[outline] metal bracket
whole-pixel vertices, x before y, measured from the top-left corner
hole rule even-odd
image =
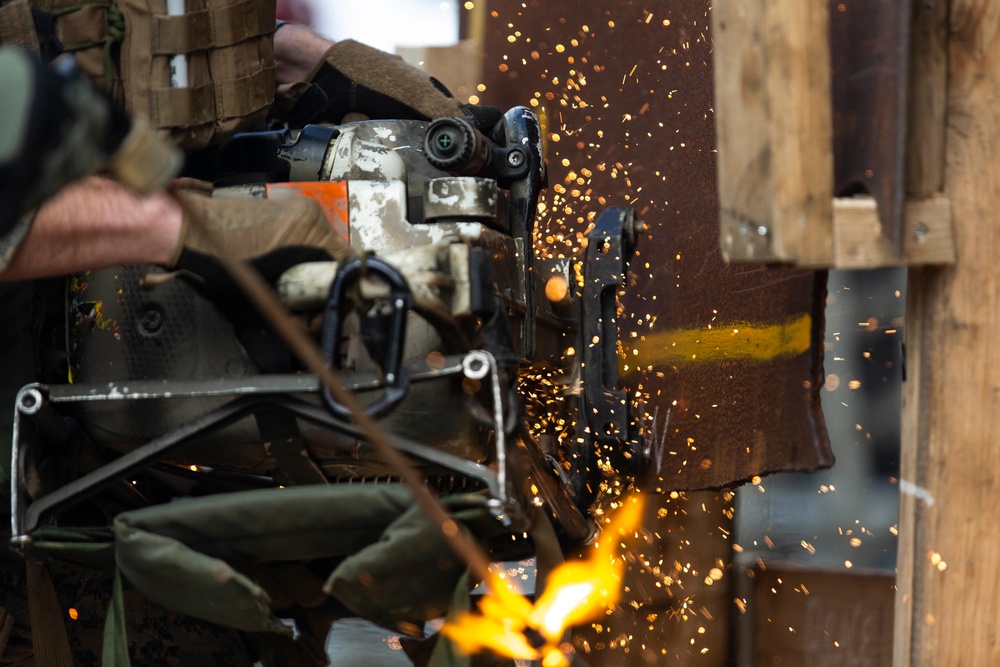
[[[582,304],[580,352],[588,371],[583,394],[583,411],[593,440],[602,454],[606,454],[615,469],[624,474],[639,472],[643,467],[644,453],[639,441],[635,423],[630,414],[627,391],[620,389],[617,348],[616,293],[623,283],[629,260],[635,249],[642,226],[631,207],[610,208],[598,218],[589,236],[585,259]]]

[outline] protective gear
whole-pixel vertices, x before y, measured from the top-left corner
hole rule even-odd
[[[277,201],[235,197],[209,197],[204,195],[212,189],[207,183],[192,183],[189,179],[180,194],[187,206],[196,210],[219,239],[230,256],[240,259],[249,259],[261,256],[283,246],[311,246],[324,250],[329,257],[336,260],[342,259],[349,251],[346,241],[335,233],[318,204],[305,196],[286,197]],[[185,217],[184,226],[179,245],[168,268],[174,265],[185,248],[209,254],[213,249],[201,229]]]
[[[274,98],[274,69],[273,36],[275,28],[275,0],[243,0],[239,2],[208,0],[185,14],[167,16],[165,0],[119,0],[122,19],[120,63],[111,63],[114,68],[116,99],[122,100],[130,114],[148,119],[154,128],[168,132],[173,140],[185,150],[195,150],[209,144],[216,137],[251,128],[263,120]],[[179,56],[187,75],[187,82],[172,79],[180,65],[174,56]]]
[[[230,256],[249,261],[266,281],[273,285],[286,270],[300,263],[343,259],[350,252],[346,242],[334,232],[318,204],[309,198],[294,196],[275,201],[245,198],[204,196],[207,184],[189,183],[179,196],[206,223]],[[250,357],[262,372],[283,372],[297,368],[292,353],[269,324],[262,318],[218,258],[210,254],[215,249],[200,227],[188,219],[186,213],[179,246],[168,268],[215,305],[232,325],[237,338]]]
[[[50,58],[58,50],[74,54],[97,87],[106,91],[134,117],[143,118],[155,129],[166,134],[184,150],[195,150],[210,144],[215,137],[251,128],[263,120],[274,98],[273,33],[275,29],[275,0],[206,0],[189,4],[189,11],[176,16],[166,10],[166,0],[122,0],[112,3],[93,3],[76,0],[13,0],[0,10],[0,43],[16,43]]]
[[[333,45],[308,78],[308,85],[289,86],[284,92],[287,97],[284,103],[289,109],[285,119],[291,127],[301,127],[309,123],[340,123],[351,113],[374,119],[401,119],[430,120],[445,116],[471,116],[479,129],[490,129],[501,119],[502,113],[495,107],[475,107],[461,104],[441,83],[421,70],[404,62],[401,58],[352,40],[344,40]]]
[[[218,258],[184,247],[175,265],[176,276],[190,285],[204,297],[214,304],[233,327],[234,333],[248,355],[263,373],[289,372],[298,369],[293,354],[273,328],[259,313],[227,271]],[[330,261],[331,257],[325,250],[311,246],[283,246],[250,261],[255,270],[272,286],[286,270],[301,263]]]

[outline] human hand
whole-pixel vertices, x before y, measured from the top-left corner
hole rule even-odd
[[[177,195],[183,202],[186,216],[199,218],[187,221],[179,249],[167,268],[173,269],[171,275],[184,281],[212,303],[231,324],[237,337],[249,356],[263,372],[286,372],[297,369],[292,354],[271,325],[261,316],[215,252],[224,252],[229,257],[246,260],[272,287],[286,270],[301,263],[329,261],[342,258],[349,252],[346,242],[332,231],[325,217],[315,202],[303,197],[286,198],[279,201],[227,198],[212,198],[190,192],[182,192]]]

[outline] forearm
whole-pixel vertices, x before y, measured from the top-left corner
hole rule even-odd
[[[284,24],[276,31],[274,39],[275,65],[276,83],[281,84],[307,81],[309,76],[319,63],[333,42],[317,34],[310,29],[296,24]]]
[[[30,229],[14,254],[8,266],[0,275],[0,280],[12,280],[61,275],[79,271],[124,264],[165,264],[171,260],[179,244],[182,226],[182,213],[176,202],[163,193],[141,197],[116,182],[97,177],[88,177],[66,187],[39,208]]]

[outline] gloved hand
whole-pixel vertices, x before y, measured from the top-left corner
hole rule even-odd
[[[235,197],[211,197],[211,184],[186,179],[177,193],[188,207],[196,211],[223,245],[228,255],[238,259],[251,259],[285,246],[310,246],[322,249],[334,260],[339,260],[350,254],[350,249],[345,239],[334,232],[321,208],[315,201],[303,196],[293,196],[275,200]],[[174,255],[175,263],[185,248],[210,254],[213,250],[205,234],[185,215],[180,242]]]
[[[184,247],[174,266],[177,276],[214,304],[233,327],[234,333],[247,354],[263,373],[291,372],[299,368],[291,351],[273,328],[259,313],[217,257]],[[312,246],[283,246],[249,261],[265,281],[273,285],[287,269],[304,262],[328,261],[332,258],[325,250]]]
[[[446,116],[465,116],[471,118],[479,130],[488,131],[501,119],[502,113],[498,108],[482,105],[462,105],[441,83],[418,68],[408,64],[399,57],[352,40],[343,40],[330,47],[307,81],[309,85],[293,87],[287,103],[290,108],[285,119],[292,127],[301,127],[309,123],[339,123],[349,114],[360,114],[371,119],[402,119],[429,120]]]
[[[186,205],[197,210],[223,244],[229,256],[247,261],[273,286],[286,270],[300,263],[343,259],[351,252],[346,242],[333,231],[317,203],[305,197],[292,197],[276,200],[213,198],[191,192],[180,192]],[[173,260],[166,267],[214,304],[231,324],[240,343],[263,373],[288,372],[298,368],[291,352],[274,330],[257,311],[217,257],[212,254],[212,247],[198,226],[186,220],[181,242]]]

